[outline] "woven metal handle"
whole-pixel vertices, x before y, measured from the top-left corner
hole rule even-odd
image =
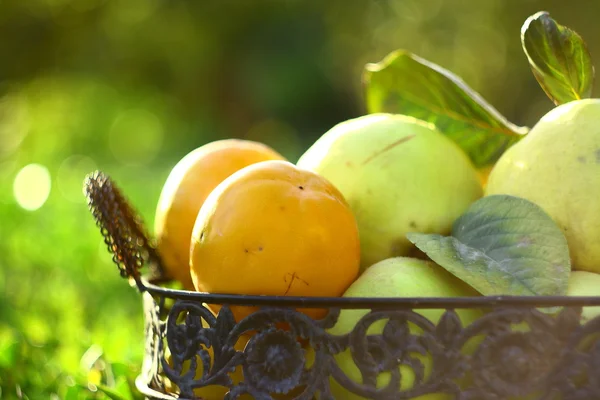
[[[147,290],[141,279],[141,270],[143,266],[148,266],[148,280],[153,281],[166,279],[161,260],[141,220],[122,193],[110,178],[100,170],[86,175],[84,182],[84,193],[87,199],[88,206],[99,228],[110,253],[113,255],[112,260],[118,267],[122,277],[135,281],[140,292]]]

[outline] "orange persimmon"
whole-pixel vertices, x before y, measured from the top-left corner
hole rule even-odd
[[[283,156],[265,144],[241,139],[225,139],[208,143],[188,153],[173,167],[162,189],[155,214],[154,232],[157,239],[157,249],[162,259],[167,274],[182,284],[185,289],[193,290],[189,267],[190,242],[192,230],[199,210],[207,197],[218,184],[235,172],[248,165],[267,160],[284,160]]]
[[[201,292],[258,295],[311,296],[341,296],[347,288],[358,276],[360,260],[359,234],[355,218],[343,196],[328,180],[313,172],[301,169],[288,161],[271,160],[257,163],[237,171],[217,186],[202,205],[192,233],[190,262],[192,279],[196,289]],[[252,307],[232,306],[237,321],[253,311]],[[322,317],[326,311],[319,309],[301,310],[314,318]],[[216,313],[220,306],[209,305]]]

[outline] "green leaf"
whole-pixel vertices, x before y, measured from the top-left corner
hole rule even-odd
[[[552,219],[537,205],[525,199],[507,195],[492,195],[478,200],[454,223],[451,237],[434,234],[408,233],[407,238],[435,262],[484,295],[566,295],[571,268],[569,251],[566,239],[562,231]]]
[[[583,39],[574,31],[557,23],[547,12],[541,11],[529,17],[522,26],[521,33],[521,40],[523,49],[527,57],[535,77],[549,98],[557,105],[571,101],[591,97],[594,78],[594,69],[589,52]]]
[[[128,395],[126,397],[130,399],[137,399],[142,397],[135,385],[135,379],[137,375],[137,369],[129,365],[122,363],[117,362],[113,362],[110,366],[116,381],[115,386],[118,392]]]
[[[368,113],[384,112],[409,115],[433,123],[444,134],[454,141],[466,152],[477,167],[482,167],[493,164],[507,148],[522,138],[528,131],[528,127],[519,127],[511,123],[489,104],[477,93],[467,86],[462,79],[439,66],[403,50],[398,50],[391,53],[378,63],[366,64],[363,76],[365,87],[366,104]]]
[[[83,389],[79,386],[69,386],[64,395],[64,396],[63,400],[79,400],[84,397],[79,395],[85,390]]]
[[[116,379],[114,387],[114,392],[118,393],[128,400],[133,400],[133,396],[135,392],[132,391],[132,387],[130,385],[130,381],[128,377],[124,376],[121,376]]]

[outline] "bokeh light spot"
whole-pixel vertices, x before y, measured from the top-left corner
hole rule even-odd
[[[156,115],[144,109],[130,109],[120,114],[116,119],[111,128],[109,136],[109,143],[112,153],[118,161],[125,165],[141,165],[146,164],[154,159],[162,143],[163,137],[163,125]]]
[[[47,168],[42,165],[33,163],[23,167],[17,174],[14,180],[13,187],[13,193],[16,201],[23,209],[31,211],[39,209],[47,201],[51,188],[51,177]]]
[[[23,97],[16,94],[11,94],[0,99],[0,158],[9,155],[17,149],[26,135],[29,129],[27,103]]]
[[[94,171],[97,167],[95,162],[89,157],[82,155],[72,155],[63,161],[59,167],[56,180],[58,188],[63,197],[70,201],[80,203],[85,201],[85,198],[82,194],[82,183],[86,175]]]

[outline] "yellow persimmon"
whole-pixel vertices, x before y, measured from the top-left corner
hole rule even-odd
[[[207,197],[216,186],[233,173],[246,166],[262,161],[276,159],[281,160],[285,158],[268,146],[257,142],[239,139],[225,139],[208,143],[192,151],[182,158],[174,167],[167,178],[160,195],[155,215],[154,229],[157,240],[157,246],[168,275],[181,283],[186,290],[193,290],[189,269],[190,240],[193,227],[199,210]]]
[[[260,162],[241,169],[219,184],[206,200],[200,210],[193,230],[191,244],[191,274],[196,290],[204,292],[256,295],[310,296],[341,296],[358,275],[360,259],[359,237],[356,221],[344,197],[328,180],[313,172],[301,169],[289,162],[276,160]],[[231,307],[237,321],[254,310],[249,307]],[[302,310],[311,316],[316,317],[324,315],[324,310]],[[219,310],[217,305],[209,305],[215,311]]]

